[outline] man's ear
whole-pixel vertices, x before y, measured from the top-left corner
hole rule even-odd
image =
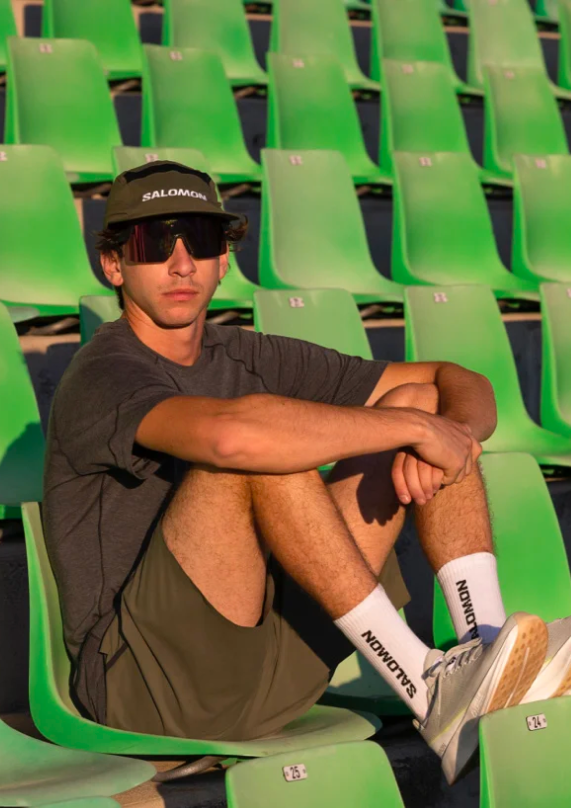
[[[227,244],[225,253],[219,257],[219,283],[224,278],[228,270],[229,266],[229,245]]]
[[[121,260],[117,252],[114,251],[109,253],[101,253],[100,257],[100,261],[103,272],[108,281],[114,286],[117,287],[122,286],[124,281],[121,265]]]

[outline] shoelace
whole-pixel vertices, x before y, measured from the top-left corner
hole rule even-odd
[[[480,654],[484,646],[479,638],[461,646],[462,650],[452,649],[439,659],[429,668],[424,673],[423,678],[426,680],[434,677],[438,674],[438,670],[444,665],[444,676],[448,676],[457,669],[475,660]]]

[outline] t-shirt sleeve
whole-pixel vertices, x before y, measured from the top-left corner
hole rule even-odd
[[[345,406],[364,406],[389,363],[385,361],[368,360],[331,350],[306,341],[270,335],[258,334],[256,357],[257,370],[262,377],[269,392],[293,398]]]
[[[71,366],[57,389],[52,410],[50,429],[54,431],[59,447],[76,473],[82,475],[99,472],[115,468],[126,471],[138,479],[144,480],[156,471],[164,458],[159,454],[146,449],[135,442],[136,432],[141,421],[157,404],[180,393],[173,382],[156,365],[127,353],[118,353],[106,357],[98,356]]]

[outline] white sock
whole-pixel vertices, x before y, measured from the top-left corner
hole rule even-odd
[[[420,641],[398,614],[382,586],[378,585],[364,600],[345,615],[334,622],[338,627],[373,666],[394,691],[410,708],[421,721],[427,713],[427,687],[422,677],[426,657],[430,649]]]
[[[480,636],[485,643],[492,642],[498,634],[506,619],[497,573],[496,559],[492,553],[484,552],[461,557],[445,564],[438,572],[437,577],[443,591],[460,644]]]

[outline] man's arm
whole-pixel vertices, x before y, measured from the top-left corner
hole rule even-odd
[[[480,442],[490,437],[496,428],[497,416],[494,392],[491,384],[487,378],[453,363],[421,362],[418,363],[396,363],[389,365],[381,377],[367,402],[367,406],[372,406],[384,395],[391,390],[402,385],[412,383],[429,383],[437,385],[439,396],[439,415],[469,426],[475,439]]]
[[[290,473],[308,470],[344,458],[410,446],[427,462],[443,470],[444,484],[453,482],[464,467],[472,448],[472,438],[466,428],[447,419],[405,407],[376,409],[361,407],[342,407],[264,394],[255,394],[233,399],[222,399],[182,396],[172,397],[156,405],[141,421],[136,434],[137,443],[152,450],[165,453],[190,461],[206,463],[218,467],[265,473]]]

